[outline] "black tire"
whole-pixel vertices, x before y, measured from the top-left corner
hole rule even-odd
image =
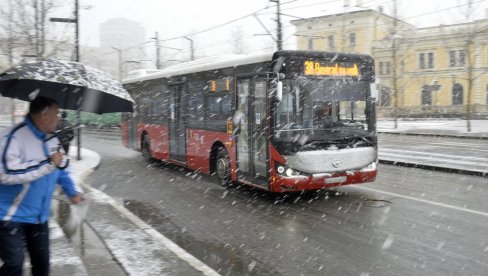
[[[221,185],[225,187],[230,186],[232,183],[231,176],[230,159],[228,154],[226,150],[222,148],[219,148],[217,154],[216,162],[215,167],[215,172],[217,177],[220,184]]]
[[[141,140],[141,151],[143,159],[148,162],[152,161],[152,159],[150,147],[150,143],[149,136],[144,134]]]

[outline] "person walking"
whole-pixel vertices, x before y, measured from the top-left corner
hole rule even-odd
[[[30,103],[29,112],[24,121],[5,130],[0,133],[0,153],[2,157],[0,164],[0,257],[4,264],[0,268],[0,275],[23,275],[24,251],[24,243],[31,260],[32,275],[49,275],[50,268],[49,233],[48,221],[50,214],[50,206],[52,197],[56,184],[60,185],[73,204],[77,204],[83,200],[83,195],[65,169],[68,165],[59,141],[54,132],[58,122],[58,103],[51,99],[39,96]]]

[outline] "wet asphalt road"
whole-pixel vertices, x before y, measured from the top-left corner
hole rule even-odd
[[[485,275],[488,270],[488,200],[488,178],[384,165],[379,165],[379,177],[375,183],[344,187],[326,191],[287,195],[275,195],[243,187],[222,188],[215,179],[173,166],[158,163],[150,164],[143,162],[139,153],[126,149],[116,140],[104,139],[100,136],[86,135],[82,145],[101,154],[102,162],[101,167],[86,179],[88,183],[124,203],[127,207],[165,235],[224,275]]]

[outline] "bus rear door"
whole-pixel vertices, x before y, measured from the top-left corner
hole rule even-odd
[[[266,95],[267,87],[267,82],[265,77],[257,78],[243,78],[237,79],[237,98],[236,103],[237,109],[243,116],[240,121],[240,130],[237,135],[236,139],[237,151],[237,176],[239,180],[261,186],[269,190],[268,145],[268,135],[269,129],[268,124],[269,122],[267,112],[267,99]]]
[[[169,86],[170,92],[170,105],[169,128],[169,137],[170,143],[169,147],[170,155],[170,159],[182,163],[186,163],[186,124],[185,111],[186,107],[184,99],[184,94],[185,84],[174,84]]]
[[[134,113],[127,113],[122,116],[125,116],[127,123],[127,130],[128,148],[135,149],[137,149],[138,144],[137,133],[137,123],[138,119]]]

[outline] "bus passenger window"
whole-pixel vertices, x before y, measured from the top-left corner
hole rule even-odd
[[[208,95],[207,99],[208,109],[208,118],[210,119],[227,120],[227,119],[230,115],[231,107],[231,97],[227,94],[220,94],[220,93],[216,95]]]

